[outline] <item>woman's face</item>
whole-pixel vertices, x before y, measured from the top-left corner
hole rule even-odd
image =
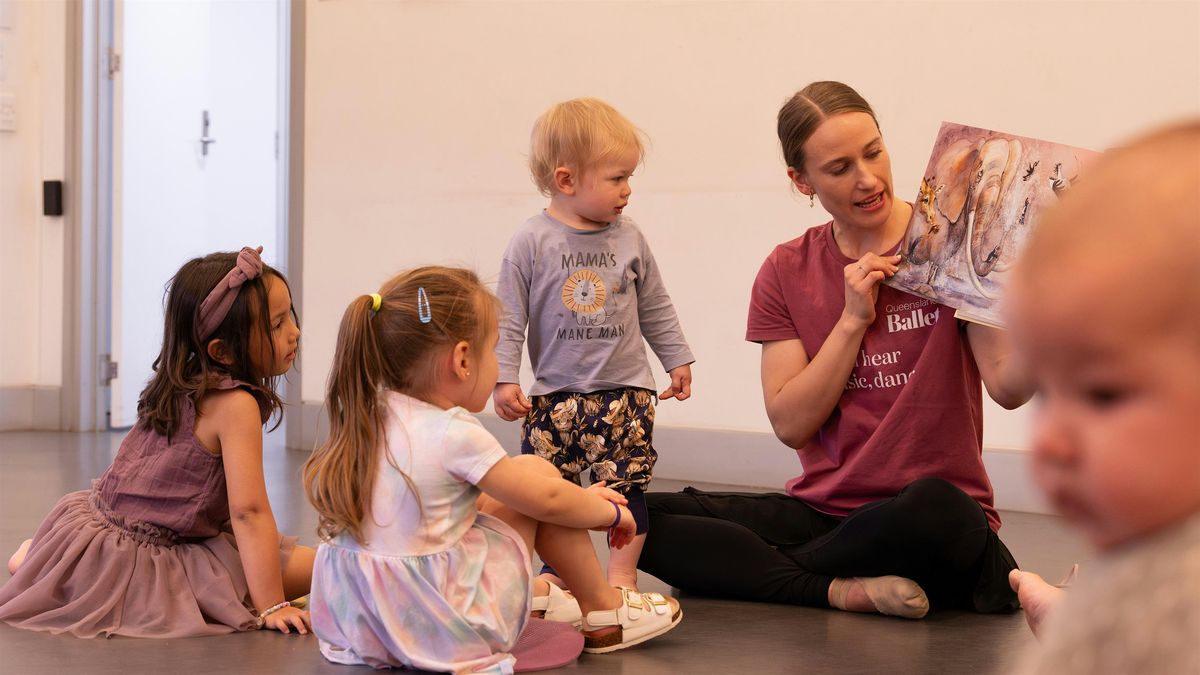
[[[803,168],[789,168],[788,175],[803,194],[815,194],[823,206],[841,226],[853,228],[872,229],[883,227],[891,214],[894,200],[890,159],[878,128],[872,116],[861,111],[835,114],[821,123],[803,146],[805,159]]]

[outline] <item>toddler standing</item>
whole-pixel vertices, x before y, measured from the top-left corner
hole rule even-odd
[[[620,494],[602,487],[585,490],[560,479],[556,468],[534,456],[511,457],[469,412],[483,409],[495,385],[498,302],[470,271],[427,266],[398,275],[378,292],[355,299],[343,314],[328,390],[330,438],[305,464],[308,497],[319,513],[321,538],[314,572],[311,611],[322,654],[333,662],[460,672],[511,672],[518,667],[511,652],[532,611],[545,611],[546,618],[581,624],[585,652],[607,652],[639,643],[672,629],[683,618],[677,602],[655,593],[640,594],[606,584],[586,529],[608,530],[615,546],[623,546],[634,536],[634,521]],[[530,566],[532,549],[556,567],[578,601],[545,582],[533,583]]]
[[[118,635],[165,638],[213,635],[265,627],[285,632],[307,632],[308,614],[285,600],[308,594],[314,551],[278,534],[266,491],[262,460],[262,424],[283,406],[275,390],[276,378],[291,369],[300,335],[285,277],[260,261],[261,247],[234,253],[216,253],[186,262],[171,281],[166,310],[163,346],[153,365],[155,372],[138,400],[138,423],[122,442],[113,463],[90,488],[63,496],[30,539],[9,560],[10,579],[0,590],[0,619],[17,627],[87,637]]]
[[[497,352],[501,373],[493,396],[496,413],[508,422],[523,417],[522,452],[549,459],[565,478],[579,484],[581,471],[590,468],[593,482],[602,482],[625,496],[638,526],[633,544],[611,552],[608,579],[614,585],[636,589],[637,565],[648,525],[644,496],[657,456],[652,443],[655,386],[642,339],[649,343],[671,378],[671,384],[658,398],[684,400],[690,397],[692,356],[648,243],[633,220],[622,214],[631,196],[630,180],[644,153],[639,131],[620,113],[601,100],[581,98],[554,105],[538,119],[532,132],[530,166],[533,178],[550,203],[544,211],[529,219],[511,240],[502,261],[498,290],[505,309]],[[527,328],[534,382],[527,400],[519,383],[521,351]]]
[[[1097,560],[1068,591],[1051,587],[1035,574],[1014,570],[1009,576],[1043,649],[1024,664],[1024,673],[1200,673],[1200,385],[1200,186],[1200,119],[1157,133],[1102,157],[1034,234],[1010,288],[1013,337],[1036,377],[1041,396],[1035,427],[1033,464],[1035,478],[1054,506],[1100,550]]]

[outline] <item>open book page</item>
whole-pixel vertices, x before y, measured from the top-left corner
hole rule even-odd
[[[943,121],[915,201],[914,212],[900,250],[904,257],[896,275],[884,283],[957,309],[956,317],[1002,327],[999,303],[1008,274],[1041,214],[1080,177],[1082,171],[1099,153],[1070,146]]]

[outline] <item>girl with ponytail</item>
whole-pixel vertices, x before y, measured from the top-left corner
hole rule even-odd
[[[308,496],[318,513],[320,538],[310,604],[313,626],[325,658],[338,663],[404,667],[438,671],[509,672],[531,664],[517,663],[512,651],[532,613],[580,627],[584,638],[558,642],[559,649],[607,653],[666,633],[683,617],[676,600],[610,587],[602,574],[587,529],[607,530],[615,546],[623,546],[633,538],[636,526],[621,495],[600,485],[585,490],[560,478],[557,468],[533,455],[511,457],[471,414],[485,407],[497,380],[498,301],[471,271],[444,267],[423,267],[396,275],[377,292],[354,299],[342,317],[327,395],[331,436],[305,464],[304,478]],[[560,572],[571,593],[532,579],[530,555],[533,550]]]

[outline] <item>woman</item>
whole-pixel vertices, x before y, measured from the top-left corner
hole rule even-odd
[[[1029,399],[1032,388],[1010,359],[1008,341],[1002,331],[955,320],[952,309],[880,284],[897,270],[899,246],[912,212],[912,205],[894,199],[890,162],[872,107],[850,87],[836,82],[813,82],[792,97],[779,112],[778,131],[790,181],[811,203],[818,198],[834,220],[776,248],[762,266],[752,292],[747,339],[762,344],[761,377],[767,412],[778,439],[797,450],[805,473],[787,483],[786,494],[708,494],[690,488],[679,494],[648,494],[651,525],[641,569],[690,592],[921,618],[932,604],[995,612],[1019,607],[1005,577],[1017,565],[996,534],[1000,524],[982,461],[981,378],[993,400],[1010,409]]]

